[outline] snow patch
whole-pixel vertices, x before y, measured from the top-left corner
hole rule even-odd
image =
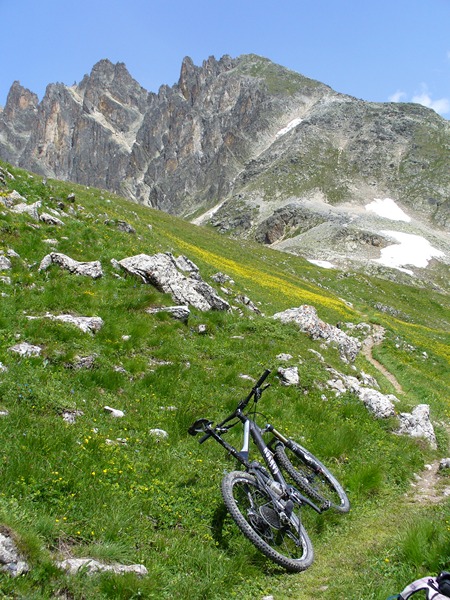
[[[295,118],[286,125],[285,127],[278,131],[275,137],[277,138],[282,136],[284,135],[301,123],[303,119],[299,118]]]
[[[308,259],[308,263],[309,262],[320,267],[327,269],[332,269],[337,268],[331,262],[323,260],[318,260]]]
[[[409,222],[411,221],[411,218],[397,205],[395,201],[389,198],[382,199],[375,199],[369,204],[365,206],[366,210],[374,213],[380,216],[391,220]]]
[[[395,239],[399,243],[388,246],[382,249],[380,258],[374,261],[385,266],[396,268],[413,276],[412,270],[402,268],[407,265],[415,266],[421,268],[426,268],[430,259],[446,256],[443,252],[431,246],[430,242],[422,236],[387,230],[385,230],[380,233]]]
[[[190,222],[193,224],[197,225],[201,225],[212,217],[222,206],[225,202],[225,200],[224,200],[196,218],[192,219]]]

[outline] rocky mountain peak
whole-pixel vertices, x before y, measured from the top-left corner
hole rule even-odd
[[[11,120],[23,121],[24,116],[34,113],[38,105],[39,101],[38,96],[26,88],[21,85],[19,81],[15,81],[12,85],[9,92],[4,110],[4,117]]]
[[[244,55],[234,59],[226,55],[218,60],[212,56],[197,67],[189,56],[183,60],[177,85],[162,85],[157,95],[148,92],[134,80],[123,63],[114,64],[106,59],[99,61],[78,85],[50,84],[42,101],[17,83],[13,84],[5,109],[0,115],[0,158],[42,174],[115,191],[133,200],[190,219],[199,224],[210,223],[221,232],[257,240],[277,248],[345,266],[356,260],[375,260],[392,238],[382,231],[427,236],[447,258],[450,254],[448,231],[450,224],[450,124],[431,110],[419,105],[365,102],[333,91],[330,87],[255,55]],[[384,217],[376,217],[365,207],[386,199],[392,200],[408,217],[413,224],[394,225]]]

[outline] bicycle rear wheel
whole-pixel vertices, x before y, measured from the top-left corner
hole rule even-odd
[[[284,470],[288,473],[299,488],[304,493],[317,503],[321,504],[321,509],[332,508],[341,513],[347,513],[350,509],[350,504],[346,493],[341,485],[328,469],[314,456],[304,448],[291,440],[286,445],[281,442],[277,442],[274,452],[277,461]]]
[[[269,559],[290,571],[303,571],[313,563],[313,548],[309,538],[298,517],[293,513],[288,523],[282,523],[278,512],[274,507],[270,494],[262,487],[254,476],[246,472],[233,471],[227,474],[222,481],[222,495],[226,506],[231,516],[243,534]]]

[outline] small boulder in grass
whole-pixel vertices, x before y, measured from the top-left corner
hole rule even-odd
[[[104,406],[104,410],[110,414],[115,418],[121,418],[125,416],[125,413],[122,411],[118,409],[114,409],[114,408],[108,406]]]
[[[168,438],[168,434],[165,430],[154,428],[156,429],[151,429],[149,430],[149,434],[159,439],[166,439]]]
[[[278,370],[278,374],[280,378],[280,383],[285,386],[294,386],[299,384],[299,378],[298,369],[295,365],[294,367],[282,368],[280,367]]]

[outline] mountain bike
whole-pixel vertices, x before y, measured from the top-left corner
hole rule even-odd
[[[222,480],[221,489],[223,500],[230,515],[243,534],[269,559],[290,571],[303,571],[312,564],[314,555],[312,543],[301,521],[301,509],[307,505],[318,513],[333,509],[344,514],[350,510],[349,500],[342,486],[324,465],[305,448],[283,435],[270,424],[260,428],[256,422],[256,404],[270,384],[263,385],[270,372],[267,368],[246,398],[239,402],[236,409],[220,423],[215,426],[211,420],[205,418],[197,419],[188,430],[191,435],[204,434],[198,442],[203,443],[211,437],[243,466],[245,470],[228,472]],[[228,443],[222,436],[239,423],[243,426],[243,443],[241,451]],[[249,459],[250,438],[254,442],[265,463]],[[291,485],[283,475],[283,469],[296,485]],[[267,433],[271,434],[271,440],[267,443],[262,436]],[[252,400],[253,414],[249,416],[251,410],[244,411]]]

